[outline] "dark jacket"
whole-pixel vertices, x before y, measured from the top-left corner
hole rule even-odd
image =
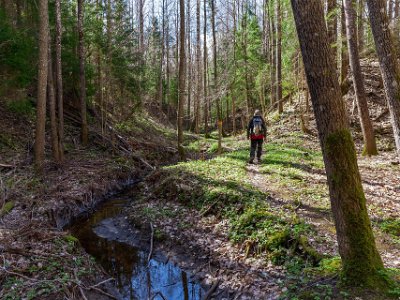
[[[256,139],[261,139],[265,138],[267,132],[265,122],[262,116],[253,116],[249,122],[247,129],[247,138]],[[262,122],[261,126],[262,128],[260,135],[255,135],[254,131],[254,127],[253,122],[254,118],[261,118]]]

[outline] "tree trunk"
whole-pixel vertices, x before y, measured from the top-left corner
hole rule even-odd
[[[139,0],[139,49],[142,54],[144,51],[144,10],[144,1],[146,0]]]
[[[195,123],[195,133],[199,135],[200,119],[200,104],[201,86],[202,82],[201,69],[201,51],[200,36],[201,32],[200,13],[200,0],[197,0],[196,3],[196,61],[197,77],[196,79],[197,83],[196,102]]]
[[[385,4],[383,0],[367,0],[370,22],[380,63],[380,67],[383,79],[385,90],[387,96],[391,119],[398,156],[400,157],[400,70],[394,45],[392,41],[391,33],[388,26],[388,18],[385,12],[384,6]]]
[[[328,0],[327,3],[327,9],[328,19],[327,23],[328,27],[328,32],[329,40],[330,44],[333,49],[334,53],[335,61],[336,63],[337,53],[337,21],[338,21],[336,9],[337,9],[337,0]]]
[[[278,104],[278,110],[279,114],[283,113],[283,104],[282,97],[283,99],[282,88],[282,27],[281,4],[281,0],[276,0],[276,13],[277,33],[277,37],[276,70],[276,89],[277,87],[276,93]]]
[[[223,125],[222,116],[219,97],[217,96],[218,90],[218,81],[217,58],[217,47],[215,23],[215,0],[211,0],[211,17],[212,27],[213,49],[213,57],[214,79],[214,85],[213,83],[214,90],[214,94],[216,98],[215,100],[216,102],[217,114],[218,138],[218,148],[217,152],[219,155],[222,151],[222,127]]]
[[[180,0],[180,42],[179,65],[179,88],[178,111],[177,121],[178,133],[178,149],[181,160],[185,160],[185,153],[183,145],[183,125],[184,111],[185,89],[185,67],[186,62],[185,47],[185,7],[184,0]]]
[[[48,0],[39,0],[39,52],[37,97],[36,120],[36,127],[34,151],[35,153],[35,166],[38,173],[43,173],[45,153],[45,134],[46,112],[46,99],[47,87],[48,65],[48,33],[49,29],[48,10]]]
[[[190,0],[186,0],[187,2],[187,10],[186,14],[187,16],[186,18],[187,26],[186,30],[187,34],[187,61],[186,65],[187,71],[187,112],[186,112],[188,124],[188,128],[190,128],[191,114],[191,104],[192,77],[192,67],[191,46],[191,30],[190,23],[191,25],[190,14]]]
[[[63,100],[63,89],[62,66],[62,60],[61,56],[62,50],[62,43],[61,45],[62,37],[61,9],[61,0],[56,0],[55,3],[56,25],[56,33],[55,42],[56,40],[55,48],[56,62],[55,66],[56,72],[57,99],[58,117],[58,145],[60,162],[62,163],[64,159],[64,123]]]
[[[209,108],[208,102],[207,83],[207,62],[208,58],[207,45],[207,11],[206,6],[207,0],[203,0],[204,25],[203,32],[203,78],[204,82],[203,85],[204,93],[203,91],[204,97],[204,129],[205,137],[208,137],[209,133],[208,122],[209,122],[208,118],[209,114],[208,112]]]
[[[342,0],[341,17],[341,78],[341,84],[345,81],[348,75],[349,64],[349,60],[347,47],[348,47],[347,43],[346,34],[345,13],[344,9],[343,0]]]
[[[78,28],[79,44],[78,48],[79,56],[79,70],[80,92],[80,104],[81,126],[81,141],[83,146],[86,146],[88,143],[88,128],[86,110],[86,90],[85,67],[85,57],[84,38],[83,23],[84,17],[84,13],[83,8],[84,10],[83,0],[78,0]]]
[[[392,19],[393,17],[393,0],[388,0],[388,12],[389,24]]]
[[[163,80],[164,76],[163,71],[164,64],[165,48],[165,26],[166,28],[165,19],[165,0],[162,0],[162,33],[161,50],[160,65],[159,73],[160,71],[158,86],[158,95],[160,108],[160,112],[162,112],[164,101]]]
[[[365,4],[364,0],[358,0],[358,19],[357,26],[358,46],[358,50],[361,56],[364,49],[364,10]]]
[[[356,30],[356,19],[357,15],[352,3],[353,0],[344,0],[346,23],[347,43],[349,50],[349,54],[350,64],[357,103],[360,121],[364,139],[364,147],[363,154],[368,156],[377,155],[377,148],[375,140],[374,131],[369,113],[368,106],[362,73],[359,58],[358,46]]]
[[[50,117],[51,139],[52,151],[54,160],[58,163],[60,163],[60,159],[58,131],[58,123],[56,113],[56,101],[54,85],[54,78],[51,53],[51,46],[50,40],[51,42],[50,31],[49,33],[49,37],[48,58],[48,100]]]
[[[270,48],[271,48],[270,53],[271,58],[270,59],[271,65],[270,69],[271,85],[271,105],[275,104],[277,100],[276,91],[276,42],[275,21],[274,15],[275,14],[271,13],[271,9],[269,9],[270,19],[270,30],[271,28],[270,37],[271,35],[270,41],[271,39]]]
[[[348,284],[375,287],[380,283],[384,284],[382,277],[379,272],[383,270],[383,264],[376,247],[369,217],[367,213],[366,202],[361,182],[354,144],[348,126],[345,108],[336,74],[336,69],[333,62],[333,54],[329,44],[329,40],[324,19],[322,2],[318,0],[291,0],[304,63],[305,70],[313,104],[328,181],[332,210],[335,222],[340,255],[343,263],[343,278]]]

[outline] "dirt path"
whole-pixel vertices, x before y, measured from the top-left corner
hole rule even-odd
[[[397,268],[400,266],[400,247],[398,241],[378,228],[381,223],[397,219],[400,212],[400,205],[398,201],[400,186],[400,177],[398,174],[399,166],[396,162],[396,157],[394,152],[381,152],[379,156],[371,157],[359,157],[358,160],[370,217],[372,221],[375,233],[376,241],[379,250],[386,267]],[[325,209],[316,208],[312,202],[304,200],[304,202],[294,200],[297,195],[302,192],[291,190],[291,186],[286,189],[282,189],[282,185],[269,175],[262,172],[262,167],[266,162],[260,165],[254,164],[246,166],[250,182],[255,187],[268,194],[267,200],[270,206],[278,210],[290,205],[296,212],[298,216],[314,227],[319,238],[315,240],[311,239],[310,242],[314,248],[318,250],[321,254],[334,256],[338,256],[336,237],[336,233],[332,216],[329,208]],[[326,185],[326,179],[323,172],[311,172],[309,177],[305,179],[309,186],[317,185],[321,184]]]

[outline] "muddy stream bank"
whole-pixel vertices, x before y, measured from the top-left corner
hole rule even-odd
[[[149,262],[148,257],[150,249],[148,235],[133,227],[128,221],[124,211],[128,204],[135,199],[132,192],[126,192],[114,196],[100,204],[93,213],[89,216],[79,218],[69,229],[74,236],[78,238],[81,244],[89,254],[93,256],[114,279],[114,284],[119,293],[118,298],[122,299],[143,300],[147,299],[156,300],[162,299],[169,300],[199,300],[203,299],[209,288],[202,285],[162,253],[155,249]]]

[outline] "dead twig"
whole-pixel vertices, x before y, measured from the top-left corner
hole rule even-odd
[[[7,168],[14,168],[14,166],[12,165],[0,163],[0,167]]]
[[[84,300],[88,300],[88,299],[85,294],[81,286],[78,285],[79,290],[81,295]]]
[[[204,211],[200,213],[200,217],[201,215],[202,217],[206,215],[218,202],[218,201],[219,200],[215,201],[204,210]]]
[[[11,271],[8,271],[6,268],[2,267],[0,269],[7,273],[7,274],[17,276],[22,278],[28,281],[30,281],[37,282],[38,280],[31,278],[28,277],[22,274]]]
[[[85,288],[89,290],[94,290],[110,298],[111,299],[119,300],[118,299],[118,298],[104,291],[99,288],[93,286],[91,287]]]
[[[116,280],[113,278],[109,278],[105,280],[98,283],[94,285],[89,287],[90,288],[94,288],[106,283],[110,281]]]
[[[150,221],[151,232],[150,247],[150,249],[147,261],[149,265],[149,263],[152,255],[153,250],[153,246],[154,234],[154,228],[152,223]]]
[[[204,297],[203,300],[207,300],[211,298],[212,295],[218,287],[220,283],[220,279],[218,279],[212,286],[208,291]]]

